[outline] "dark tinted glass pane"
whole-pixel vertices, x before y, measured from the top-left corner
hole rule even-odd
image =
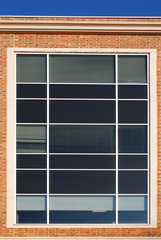
[[[93,211],[50,211],[49,215],[50,219],[50,223],[66,223],[64,224],[77,223],[81,224],[94,223],[100,224],[107,223],[115,223],[115,211]]]
[[[32,154],[28,155],[24,155],[18,154],[17,157],[17,168],[46,168],[47,165],[46,160],[46,155],[35,155],[37,154],[31,155]]]
[[[63,123],[72,122],[77,122],[81,123],[85,122],[98,123],[110,123],[115,122],[115,102],[113,101],[50,101],[50,122],[59,122],[57,123],[65,122]]]
[[[115,167],[115,156],[109,155],[111,156],[93,155],[94,156],[86,155],[81,155],[83,156],[77,155],[51,155],[50,158],[50,168],[60,168],[65,169],[63,168],[70,169],[114,169]]]
[[[16,186],[17,190],[17,193],[46,193],[47,186],[47,176],[46,171],[42,170],[34,171],[26,170],[28,171],[18,170],[17,173],[17,179],[16,177],[17,182]]]
[[[38,84],[18,84],[17,87],[17,98],[46,98],[47,96],[47,89],[46,85]]]
[[[119,152],[122,153],[146,153],[147,151],[147,127],[145,126],[119,126]]]
[[[46,152],[46,126],[41,126],[25,125],[17,126],[16,130],[17,138],[17,153],[42,153]]]
[[[132,56],[119,56],[118,59],[118,81],[121,83],[146,83],[147,81],[147,60],[146,56],[134,56],[130,55]]]
[[[119,171],[118,178],[118,190],[120,194],[143,194],[147,193],[147,171]]]
[[[71,83],[78,82],[82,83],[107,82],[114,82],[114,56],[96,55],[89,56],[81,55],[50,55],[49,69],[50,81],[51,82],[73,82]]]
[[[47,223],[47,212],[45,211],[17,211],[16,216],[16,223],[26,224],[29,223]]]
[[[119,209],[118,216],[118,222],[121,223],[147,223],[147,196],[120,196],[118,200],[118,211]]]
[[[50,98],[115,98],[115,86],[111,85],[100,85],[102,86],[96,85],[57,85],[50,84]]]
[[[146,169],[147,167],[147,156],[145,155],[135,155],[137,156],[129,155],[120,155],[118,160],[118,164],[120,169]]]
[[[115,193],[115,172],[113,171],[50,171],[50,193],[81,193],[88,194],[86,193],[92,194]]]
[[[111,152],[109,153],[115,152],[115,127],[113,126],[50,126],[50,152],[61,153],[80,153],[86,152],[89,153],[106,153]]]
[[[46,101],[42,101],[34,100],[36,101],[24,100],[20,100],[18,101],[17,102],[17,122],[22,123],[41,123],[46,122],[47,116],[47,106]]]
[[[17,78],[17,82],[46,82],[46,55],[32,54],[20,54],[22,55],[17,55],[17,60],[16,64],[17,70],[16,68]]]
[[[118,106],[118,115],[119,123],[147,123],[147,101],[119,101]]]
[[[119,98],[126,99],[146,99],[147,97],[147,86],[138,86],[134,85],[132,86],[124,85],[122,86],[118,86],[118,94]]]

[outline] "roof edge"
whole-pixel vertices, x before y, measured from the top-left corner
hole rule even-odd
[[[147,22],[146,21],[142,22],[133,21],[123,22],[121,21],[117,22],[89,21],[65,21],[67,20],[61,21],[53,20],[48,21],[36,20],[38,21],[22,20],[0,20],[0,32],[33,32],[35,33],[39,32],[44,33],[51,32],[49,33],[60,32],[71,32],[94,33],[161,33],[161,21],[159,22],[153,22],[155,21]]]

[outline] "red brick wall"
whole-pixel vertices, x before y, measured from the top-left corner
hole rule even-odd
[[[63,33],[50,33],[46,34],[32,33],[14,33],[16,34],[8,33],[0,33],[0,237],[72,237],[76,236],[85,237],[89,236],[98,237],[138,237],[161,236],[161,229],[160,231],[161,223],[161,178],[160,174],[161,168],[161,124],[161,45],[161,36],[158,34],[111,34],[105,33],[101,34]],[[26,48],[119,48],[142,49],[157,49],[157,77],[158,115],[158,209],[158,223],[157,228],[89,228],[15,228],[6,228],[6,193],[7,189],[6,184],[6,138],[7,104],[6,102],[7,98],[6,94],[7,76],[7,47]],[[37,20],[47,20],[90,21],[146,21],[146,22],[150,21],[161,22],[161,19],[104,19],[90,19],[60,18],[14,18],[9,17],[5,18],[0,17],[0,20]]]

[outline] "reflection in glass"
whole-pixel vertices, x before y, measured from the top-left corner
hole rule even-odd
[[[46,66],[46,55],[34,54],[18,54],[17,57],[16,68],[17,66],[16,72],[17,74],[16,79],[17,77],[17,82],[46,82],[46,71],[47,73]]]
[[[16,219],[16,223],[47,223],[47,209],[46,196],[17,196],[16,201],[17,210]]]
[[[66,55],[50,55],[49,66],[49,70],[50,82],[54,82],[83,83],[110,83],[114,82],[114,56],[100,55]]]
[[[50,174],[50,193],[63,193],[72,194],[76,193],[93,194],[103,194],[107,193],[111,194],[115,193],[115,171],[69,171],[52,171],[51,169]]]
[[[120,126],[118,127],[119,131],[119,152],[122,153],[147,153],[147,126],[135,126],[129,125],[131,126]]]
[[[41,153],[46,152],[46,126],[42,126],[24,125],[21,125],[17,126],[17,153]]]
[[[110,153],[115,152],[115,127],[113,126],[50,126],[50,153],[54,152],[55,153],[84,153],[102,153]]]
[[[147,196],[120,196],[118,199],[118,211],[119,209],[118,216],[118,222],[121,223],[147,223]]]
[[[118,82],[121,83],[146,83],[147,81],[147,57],[145,56],[133,56],[127,55],[129,56],[119,56],[118,59]]]
[[[111,196],[106,197],[104,196],[50,196],[50,201],[49,205],[50,213],[50,223],[115,223],[115,197]]]

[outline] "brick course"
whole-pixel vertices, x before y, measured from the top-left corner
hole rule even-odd
[[[157,237],[161,236],[161,189],[161,177],[160,173],[161,169],[161,95],[161,36],[160,34],[141,33],[137,34],[124,34],[92,33],[90,34],[84,33],[11,33],[0,33],[0,237],[45,237]],[[157,86],[158,108],[158,209],[158,224],[157,228],[118,228],[120,227],[112,228],[58,228],[6,228],[6,194],[7,190],[6,183],[6,144],[7,100],[7,93],[6,89],[7,85],[7,47],[26,48],[108,48],[108,49],[112,48],[147,49],[157,49]],[[97,19],[93,18],[75,18],[33,17],[25,17],[27,18],[19,17],[0,17],[0,20],[11,20],[48,21],[52,20],[65,21],[113,21],[153,22],[161,22],[160,18],[151,19],[147,18],[140,19],[129,18],[125,19],[121,18],[101,18]]]

